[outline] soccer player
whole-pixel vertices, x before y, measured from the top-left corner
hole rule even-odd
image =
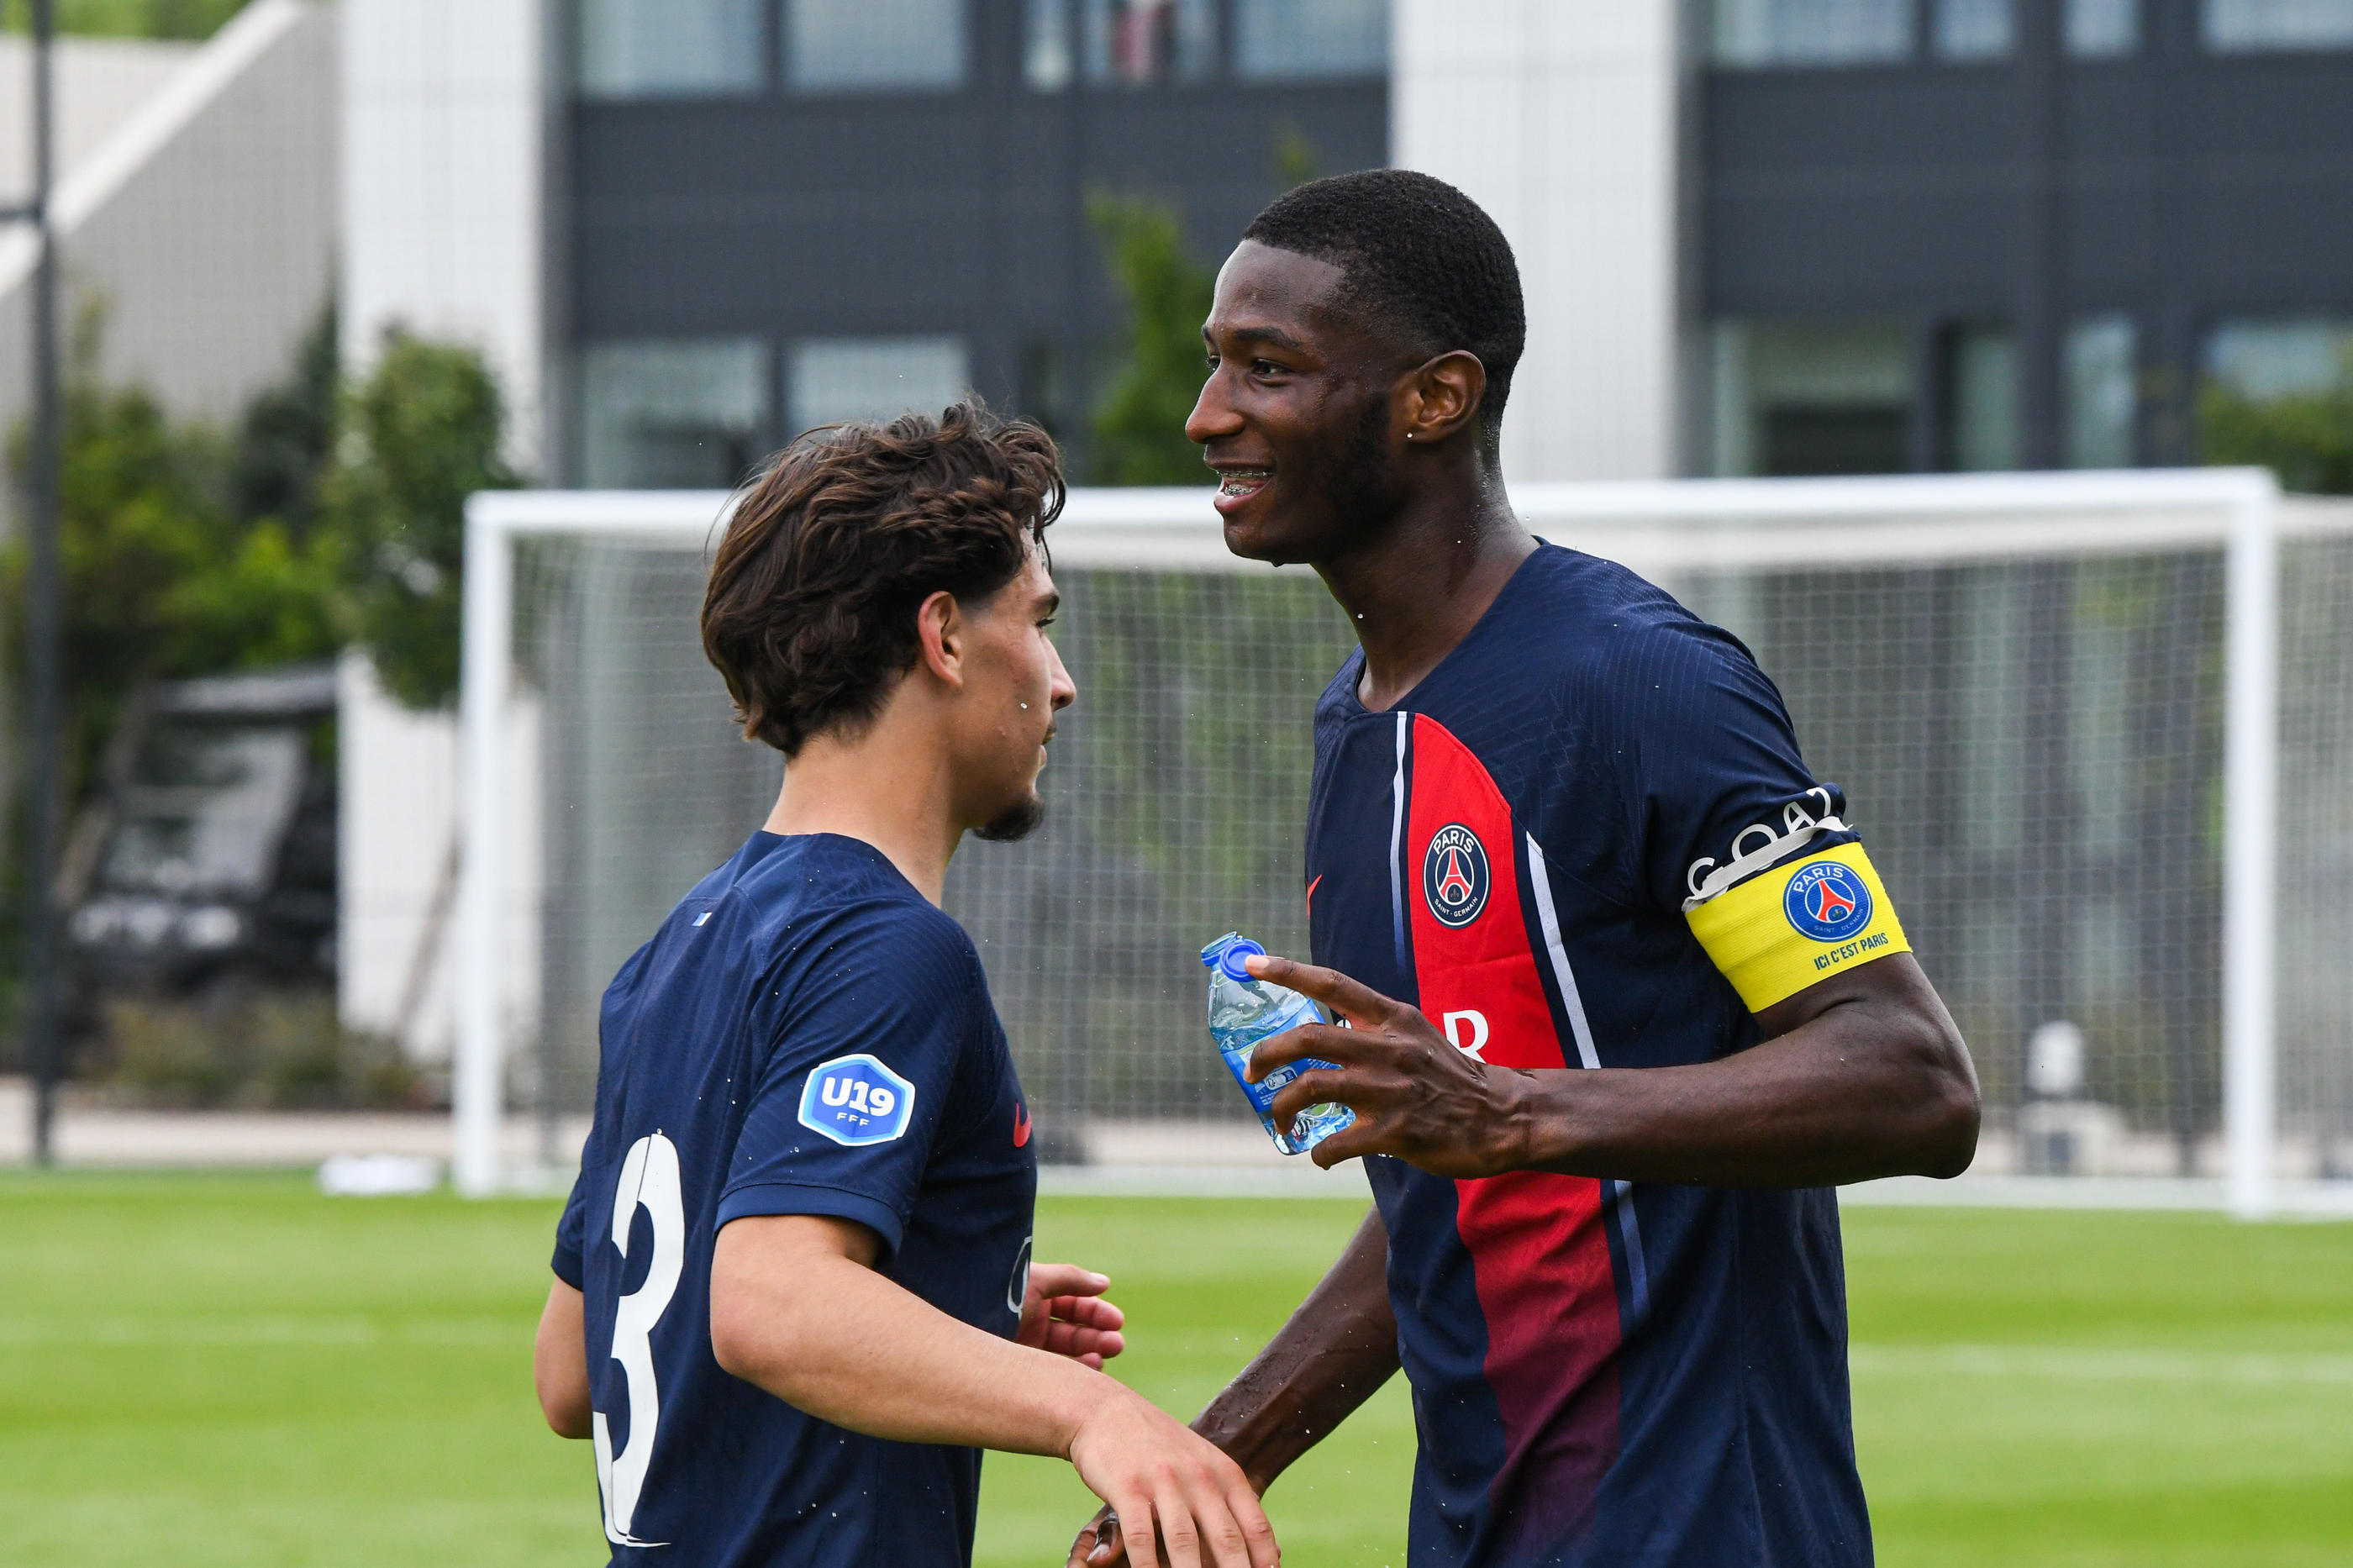
[[[1196,1421],[1262,1489],[1403,1365],[1419,1434],[1406,1555],[1415,1568],[1640,1563],[1651,1568],[1867,1565],[1872,1542],[1852,1450],[1836,1184],[1901,1173],[1955,1175],[1973,1158],[1978,1099],[1967,1048],[1916,962],[1837,787],[1807,770],[1779,694],[1741,644],[1620,565],[1535,541],[1512,513],[1499,469],[1498,427],[1525,328],[1515,262],[1498,227],[1461,193],[1425,174],[1381,170],[1306,184],[1262,211],[1221,269],[1206,332],[1210,371],[1187,428],[1216,473],[1227,545],[1244,558],[1314,564],[1361,638],[1317,704],[1304,874],[1314,966],[1271,957],[1251,968],[1331,1005],[1354,1028],[1314,1025],[1261,1047],[1254,1071],[1324,1057],[1275,1100],[1278,1117],[1326,1100],[1351,1105],[1356,1122],[1314,1151],[1319,1165],[1364,1156],[1377,1205],[1332,1271],[1259,1357]],[[1119,1559],[1117,1523],[1098,1515],[1071,1558],[1097,1567]]]
[[[795,444],[742,500],[717,552],[702,616],[704,647],[737,702],[744,731],[790,759],[767,825],[681,902],[606,994],[596,1115],[558,1236],[535,1361],[542,1408],[560,1435],[593,1438],[611,1560],[728,1568],[959,1568],[971,1561],[981,1447],[1063,1457],[1124,1519],[1152,1521],[1173,1568],[1272,1568],[1277,1553],[1254,1493],[1232,1460],[1098,1370],[1123,1344],[1102,1275],[1029,1260],[1036,1174],[1030,1121],[973,943],[937,906],[948,864],[965,834],[1017,838],[1042,815],[1036,784],[1058,712],[1075,693],[1047,635],[1056,603],[1042,542],[1063,496],[1057,455],[1043,431],[958,404],[942,416],[818,431]]]

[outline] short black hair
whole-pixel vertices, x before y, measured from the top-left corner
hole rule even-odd
[[[1518,270],[1509,242],[1493,220],[1463,192],[1429,174],[1400,169],[1377,169],[1330,176],[1301,184],[1267,205],[1244,231],[1243,239],[1316,258],[1342,268],[1351,302],[1384,328],[1411,338],[1430,355],[1460,349],[1474,354],[1485,368],[1487,384],[1480,412],[1485,441],[1492,450],[1525,337],[1525,313]]]

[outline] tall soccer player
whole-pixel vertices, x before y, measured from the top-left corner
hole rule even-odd
[[[559,1434],[593,1439],[611,1561],[728,1568],[965,1568],[972,1552],[981,1447],[1062,1456],[1125,1520],[1151,1519],[1171,1568],[1273,1568],[1277,1552],[1257,1498],[1232,1460],[1098,1370],[1123,1344],[1101,1275],[1030,1261],[1036,1157],[1021,1092],[972,942],[937,906],[949,861],[964,837],[1018,838],[1042,815],[1036,785],[1058,712],[1075,694],[1046,632],[1056,605],[1042,542],[1063,496],[1056,453],[1043,431],[959,404],[942,416],[818,431],[794,445],[742,501],[718,550],[702,615],[704,647],[738,704],[745,732],[788,757],[785,785],[765,826],[684,899],[606,994],[596,1115],[558,1238],[535,1361],[542,1407]]]
[[[1274,1102],[1279,1117],[1326,1100],[1350,1104],[1357,1121],[1314,1151],[1320,1165],[1365,1156],[1377,1205],[1335,1268],[1253,1364],[1195,1422],[1263,1488],[1401,1366],[1411,1382],[1419,1442],[1407,1549],[1413,1568],[1641,1564],[1648,1568],[1848,1568],[1873,1557],[1852,1437],[1836,1184],[1901,1173],[1955,1175],[1973,1158],[1978,1099],[1967,1048],[1917,963],[1837,787],[1808,771],[1779,694],[1740,643],[1623,567],[1534,540],[1514,517],[1500,474],[1498,428],[1525,329],[1516,264],[1498,227],[1461,193],[1427,175],[1384,170],[1310,183],[1268,206],[1222,268],[1206,331],[1210,372],[1187,428],[1218,475],[1226,542],[1244,558],[1314,564],[1361,639],[1318,703],[1304,870],[1314,967],[1275,957],[1252,967],[1327,1003],[1355,1027],[1307,1026],[1259,1048],[1257,1074],[1309,1055],[1339,1064],[1302,1075]],[[1118,1526],[1102,1516],[1078,1538],[1074,1563],[1116,1561]]]

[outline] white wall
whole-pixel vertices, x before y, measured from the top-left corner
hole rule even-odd
[[[56,39],[52,59],[57,116],[57,176],[64,179],[86,163],[92,153],[173,78],[200,47],[188,42],[66,37]],[[32,177],[30,105],[32,48],[24,33],[0,35],[0,205],[14,205],[29,193]]]
[[[421,980],[418,1006],[400,1044],[415,1059],[448,1061],[454,1036],[454,987],[458,961],[454,905],[445,911],[438,943],[426,948],[436,898],[453,891],[442,882],[458,819],[459,730],[454,712],[420,713],[406,709],[382,690],[364,655],[349,653],[339,670],[339,1010],[347,1026],[379,1034],[395,1033],[413,977]],[[535,702],[518,699],[506,731],[508,776],[529,784],[507,808],[508,855],[501,885],[508,903],[504,944],[508,1040],[526,1042],[536,1026],[540,1000],[541,816],[537,786],[538,711]]]
[[[1526,294],[1530,335],[1506,413],[1504,451],[1507,476],[1529,480],[1668,478],[1677,470],[1677,4],[1661,0],[1393,0],[1392,163],[1433,174],[1465,190],[1493,216],[1514,246]]]
[[[528,472],[538,472],[543,354],[543,0],[340,0],[343,37],[343,332],[346,363],[361,370],[373,359],[385,327],[400,323],[424,335],[470,342],[483,351],[501,379],[515,420],[510,453]]]
[[[174,414],[230,424],[254,393],[284,378],[331,289],[335,224],[335,34],[331,12],[298,0],[257,0],[199,49],[177,53],[132,49],[111,58],[120,70],[98,70],[79,45],[62,50],[58,80],[67,163],[54,201],[69,317],[94,298],[108,308],[101,373],[113,383],[143,383]],[[26,406],[30,284],[37,249],[27,228],[0,229],[0,428],[15,424]],[[0,114],[22,107],[13,91],[0,101]]]

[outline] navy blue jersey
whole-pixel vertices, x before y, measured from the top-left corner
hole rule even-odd
[[[603,1005],[596,1110],[578,1179],[559,1226],[554,1271],[583,1291],[599,1484],[613,1563],[809,1568],[964,1568],[972,1554],[980,1462],[977,1449],[868,1438],[815,1418],[721,1369],[710,1343],[709,1279],[716,1232],[733,1218],[793,1213],[860,1221],[881,1237],[880,1271],[943,1312],[995,1334],[1014,1333],[1025,1289],[1036,1184],[1035,1155],[1018,1079],[971,941],[871,847],[846,837],[758,835],[688,896],[613,981]]]
[[[1757,1043],[1759,1032],[1736,972],[1774,968],[1791,994],[1828,967],[1903,950],[1891,908],[1841,817],[1841,793],[1806,772],[1780,697],[1740,644],[1620,566],[1547,545],[1524,563],[1476,627],[1394,710],[1367,712],[1356,697],[1363,656],[1353,655],[1320,700],[1306,864],[1314,958],[1420,1008],[1460,1048],[1510,1068],[1648,1068],[1708,1062]],[[1630,1184],[1532,1172],[1457,1182],[1375,1157],[1368,1171],[1389,1239],[1389,1282],[1419,1436],[1408,1556],[1414,1568],[1513,1568],[1538,1564],[1840,1568],[1871,1562],[1868,1520],[1852,1455],[1838,1211],[1834,1193]],[[1721,939],[1696,929],[1726,907],[1746,910]]]

